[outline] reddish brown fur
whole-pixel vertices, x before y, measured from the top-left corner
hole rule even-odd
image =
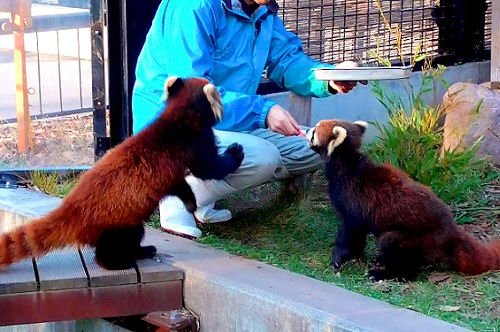
[[[192,106],[197,100],[192,96],[200,96],[204,85],[209,82],[204,79],[184,79],[184,87],[174,96],[169,98],[168,106],[159,119],[137,135],[130,137],[111,150],[81,177],[77,185],[54,211],[8,233],[0,235],[0,266],[5,266],[29,257],[42,255],[51,250],[69,245],[86,245],[95,246],[103,230],[126,226],[141,225],[157,207],[162,197],[173,191],[174,186],[183,185],[186,171],[195,158],[192,143],[204,132],[210,131],[215,121],[206,124],[204,112],[212,112],[209,105],[200,111],[199,106]]]
[[[333,120],[322,121],[313,129],[316,143],[312,148],[321,153],[326,161],[326,174],[329,181],[329,192],[334,207],[342,222],[332,261],[335,268],[339,268],[347,260],[360,255],[364,249],[367,233],[371,232],[376,236],[380,253],[379,261],[386,267],[369,271],[373,279],[383,279],[387,277],[401,277],[409,279],[415,277],[418,267],[423,264],[432,263],[443,264],[455,270],[468,275],[476,275],[487,271],[500,269],[500,240],[495,240],[489,243],[484,243],[468,234],[454,222],[450,208],[427,187],[411,179],[407,174],[389,165],[376,165],[359,151],[364,127],[351,123]],[[334,149],[331,155],[327,156],[326,148],[331,140],[337,139],[332,133],[335,125],[347,129],[347,136],[343,143]]]

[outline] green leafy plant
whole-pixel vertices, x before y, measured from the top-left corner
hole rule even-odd
[[[478,191],[485,181],[488,165],[487,161],[476,158],[477,143],[471,147],[462,151],[442,151],[443,141],[443,135],[442,122],[446,111],[440,106],[430,106],[424,101],[424,96],[440,83],[446,84],[442,78],[444,67],[440,66],[435,69],[426,69],[422,74],[422,85],[417,89],[410,85],[407,90],[409,98],[406,102],[401,96],[388,93],[382,83],[377,82],[373,84],[372,91],[378,100],[385,108],[389,116],[388,123],[384,125],[374,123],[380,134],[377,140],[366,149],[376,160],[390,163],[408,173],[411,177],[420,182],[431,187],[436,194],[448,203],[456,203],[463,202],[470,198],[471,194]]]
[[[60,197],[65,197],[76,183],[76,177],[70,177],[62,179],[58,173],[52,172],[46,172],[39,170],[34,170],[30,175],[30,181],[33,186],[37,189],[49,195]]]

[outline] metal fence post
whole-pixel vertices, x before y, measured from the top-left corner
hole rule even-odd
[[[90,12],[91,14],[91,50],[92,54],[91,58],[92,74],[92,89],[93,111],[94,150],[96,160],[104,154],[108,147],[106,143],[107,130],[106,129],[106,113],[105,90],[105,81],[104,66],[105,60],[103,36],[103,24],[104,20],[103,9],[101,0],[91,0]]]

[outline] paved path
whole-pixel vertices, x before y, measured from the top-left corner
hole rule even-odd
[[[25,34],[25,45],[27,52],[27,75],[29,90],[30,115],[34,115],[58,112],[62,110],[72,110],[91,107],[91,77],[92,73],[90,59],[91,53],[90,28],[75,29]],[[2,82],[2,89],[0,89],[0,120],[16,118],[15,85],[15,71],[13,59],[13,35],[8,35],[0,35],[0,75]],[[33,5],[33,16],[53,15],[56,20],[58,14],[79,13],[86,10],[44,5]],[[0,18],[4,18],[7,13],[0,13]]]

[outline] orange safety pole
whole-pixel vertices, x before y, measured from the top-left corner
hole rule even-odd
[[[26,68],[26,56],[24,38],[25,25],[27,17],[27,7],[23,0],[18,0],[15,12],[11,13],[12,17],[14,42],[14,61],[16,77],[16,104],[18,131],[18,153],[26,153],[31,143],[31,127],[29,109],[28,90]]]

